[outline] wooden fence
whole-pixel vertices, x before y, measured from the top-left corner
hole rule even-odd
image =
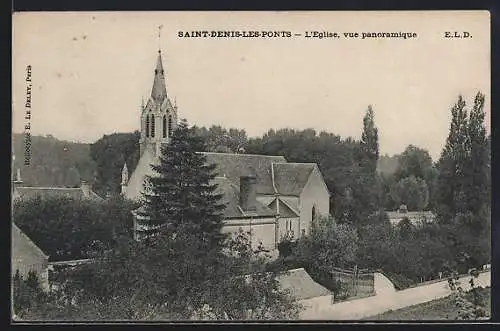
[[[369,271],[365,269],[359,269],[355,267],[352,269],[343,269],[334,267],[330,272],[332,279],[336,281],[340,281],[345,288],[345,296],[349,298],[357,297],[355,298],[370,296],[375,295],[374,280],[374,273]]]

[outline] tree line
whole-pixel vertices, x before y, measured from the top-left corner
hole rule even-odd
[[[63,274],[64,291],[81,304],[77,307],[95,307],[104,319],[113,316],[136,319],[194,316],[204,311],[223,318],[238,318],[246,314],[257,314],[258,318],[297,316],[298,310],[294,298],[279,290],[273,276],[277,272],[292,267],[305,267],[317,281],[336,291],[336,284],[328,284],[328,272],[333,267],[383,269],[400,289],[443,273],[464,272],[471,268],[490,262],[491,183],[490,174],[490,141],[484,126],[484,94],[478,93],[469,112],[461,96],[453,107],[449,134],[439,161],[433,163],[427,151],[411,145],[401,155],[395,172],[388,176],[377,171],[379,131],[375,124],[375,110],[369,106],[363,120],[360,141],[323,132],[318,135],[314,130],[271,130],[261,138],[252,138],[241,144],[243,132],[216,129],[217,134],[181,122],[156,169],[162,175],[158,178],[149,178],[142,215],[148,219],[144,233],[148,239],[137,243],[124,233],[117,236],[110,230],[103,230],[113,239],[106,248],[98,252],[99,262]],[[333,217],[323,220],[311,234],[289,245],[280,245],[281,254],[277,261],[271,262],[260,258],[260,253],[253,250],[244,232],[231,237],[220,234],[223,207],[211,184],[213,166],[205,165],[203,156],[194,152],[220,146],[212,140],[221,135],[228,139],[233,135],[237,136],[229,148],[232,152],[282,155],[292,162],[317,162],[331,192]],[[37,213],[34,229],[46,221],[45,235],[58,226],[46,220],[86,218],[71,204],[65,208],[62,204],[44,207],[44,201],[31,201],[19,206],[13,221],[28,224]],[[407,204],[411,210],[429,208],[436,216],[436,222],[417,226],[404,219],[395,227],[391,225],[385,211],[388,205],[396,206],[400,203]],[[58,299],[58,310],[72,308],[82,314],[75,306]],[[126,212],[116,221],[126,225],[130,209],[123,208]],[[250,273],[263,279],[242,282]],[[94,220],[107,211],[103,210],[87,217]],[[63,226],[66,235],[80,232]],[[94,279],[90,289],[82,279]],[[124,159],[136,156],[131,152],[122,154]],[[47,241],[46,245],[57,250],[59,246]],[[165,305],[165,301],[176,303],[171,306]],[[77,253],[82,245],[75,243]],[[200,270],[195,275],[188,270]],[[190,298],[186,303],[179,298]],[[63,243],[69,239],[59,237]],[[149,315],[136,315],[141,311]],[[156,276],[161,269],[161,277]]]

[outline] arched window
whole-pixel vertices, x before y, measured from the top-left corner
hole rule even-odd
[[[311,218],[311,222],[313,226],[316,226],[317,224],[317,215],[315,206],[312,207],[311,216],[312,216]]]
[[[151,137],[155,138],[155,118],[153,114],[151,114]]]
[[[162,137],[165,138],[167,137],[167,119],[166,115],[163,116],[162,127]]]
[[[172,117],[173,116],[169,115],[168,120],[168,136],[170,137],[172,134],[172,123],[173,125]]]
[[[149,137],[150,135],[150,131],[149,133],[150,128],[150,124],[149,120],[150,122],[149,113],[146,117],[146,137]]]

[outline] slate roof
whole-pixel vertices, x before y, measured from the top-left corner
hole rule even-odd
[[[316,165],[315,163],[288,163],[283,156],[276,156],[245,154],[222,153],[210,152],[202,152],[201,154],[205,155],[207,164],[216,164],[215,172],[218,177],[224,177],[231,183],[239,189],[240,177],[247,175],[254,175],[256,178],[256,192],[260,201],[267,206],[273,200],[264,201],[260,198],[265,195],[273,196],[277,193],[282,196],[296,197],[300,195]],[[140,193],[143,189],[143,180],[146,175],[154,175],[150,164],[159,162],[147,148],[141,157],[137,166],[129,180],[126,194],[127,198],[136,199],[140,197]],[[292,209],[298,210],[298,206],[293,203]],[[231,194],[231,189],[227,191]]]
[[[243,212],[239,206],[239,188],[226,178],[222,177],[216,177],[213,182],[218,185],[215,191],[216,194],[223,194],[221,201],[226,205],[224,212],[224,218],[229,219],[248,218],[248,216]],[[271,209],[258,201],[256,201],[256,210],[252,214],[253,217],[272,217],[276,216],[275,212]],[[141,206],[134,211],[136,213],[143,213],[145,210],[144,206]]]
[[[297,197],[280,197],[280,200],[292,211],[296,214],[299,215],[300,213],[299,202]]]
[[[274,170],[275,184],[277,189],[280,194],[284,195],[299,196],[307,182],[311,173],[314,169],[315,165],[314,163],[273,163]]]
[[[83,199],[87,198],[84,195],[82,188],[76,188],[54,187],[18,187],[15,189],[18,195],[22,198],[32,198],[36,196],[45,197],[70,197],[76,199]],[[102,198],[92,191],[90,191],[90,195],[88,198],[98,200],[102,200]]]
[[[401,213],[397,211],[391,211],[387,212],[387,214],[390,220],[398,219],[402,219],[406,217],[410,219],[420,219],[424,217],[428,220],[431,220],[435,218],[434,214],[430,211],[410,211],[405,213]]]
[[[240,176],[249,175],[253,175],[257,178],[256,189],[257,194],[275,194],[272,181],[271,167],[272,163],[286,163],[286,159],[282,156],[274,156],[258,155],[244,154],[218,153],[204,152],[208,164],[216,164],[216,171],[219,176],[228,178],[232,183],[239,186]]]
[[[226,208],[224,212],[224,216],[226,219],[239,218],[245,218],[247,217],[243,212],[239,206],[239,195],[240,197],[239,187],[235,185],[229,180],[226,178],[220,177],[216,177],[214,181],[218,186],[215,193],[223,194],[222,201],[226,204]],[[257,200],[256,203],[256,211],[252,214],[257,217],[271,217],[275,216],[275,212]]]
[[[292,295],[298,300],[303,300],[322,296],[331,295],[332,293],[327,289],[314,281],[310,276],[302,267],[298,269],[290,270],[287,272],[277,276],[277,279],[283,289],[290,290]]]
[[[151,94],[152,99],[158,102],[163,102],[163,101],[167,96],[166,86],[165,82],[163,65],[162,62],[161,53],[159,52],[157,60],[157,64],[155,69],[155,73],[153,85],[152,89]]]

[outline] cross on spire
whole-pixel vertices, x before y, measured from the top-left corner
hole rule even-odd
[[[158,53],[161,53],[161,29],[163,28],[163,24],[162,24],[158,26]]]

